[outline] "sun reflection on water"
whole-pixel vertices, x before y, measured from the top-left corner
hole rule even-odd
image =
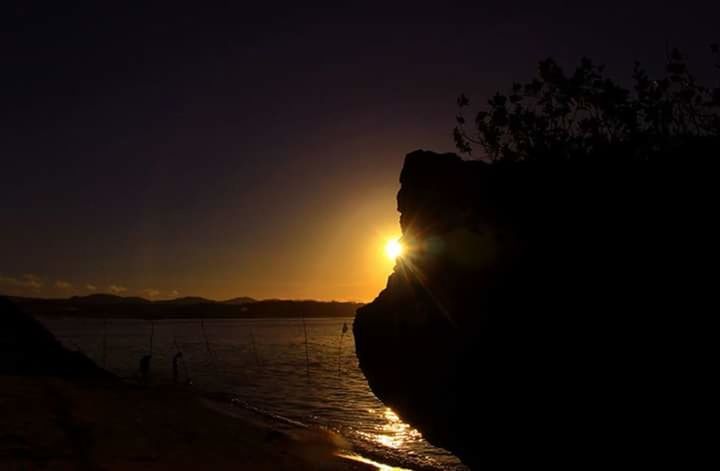
[[[376,433],[360,433],[366,438],[381,445],[395,449],[399,449],[408,442],[416,441],[422,438],[420,433],[409,425],[405,423],[389,408],[382,410],[368,409],[368,412],[380,416],[385,422],[375,427]]]
[[[342,452],[338,452],[334,454],[340,457],[346,459],[357,462],[367,464],[373,467],[379,471],[411,471],[411,470],[404,468],[397,467],[388,465],[374,461],[366,457],[352,453]]]

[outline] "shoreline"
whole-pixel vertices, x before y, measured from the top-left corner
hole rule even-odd
[[[373,469],[404,471],[437,471],[444,468],[426,461],[418,457],[403,457],[389,453],[384,453],[376,449],[369,443],[358,442],[357,437],[353,438],[344,435],[341,431],[319,424],[308,424],[257,408],[231,394],[196,391],[195,392],[207,400],[206,405],[223,414],[228,414],[238,419],[253,422],[259,421],[260,426],[273,430],[279,429],[292,434],[298,431],[313,431],[329,438],[337,447],[335,455],[345,459],[371,465]]]

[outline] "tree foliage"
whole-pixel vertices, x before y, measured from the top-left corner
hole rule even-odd
[[[540,61],[537,76],[528,83],[514,83],[509,93],[498,93],[489,100],[486,109],[478,112],[472,124],[467,123],[465,114],[471,104],[464,94],[458,98],[459,113],[454,131],[455,144],[460,152],[470,154],[475,146],[479,146],[491,161],[609,158],[649,159],[698,142],[720,137],[720,85],[714,88],[701,85],[688,69],[686,58],[676,49],[668,54],[664,77],[652,80],[638,62],[634,64],[633,89],[627,89],[605,76],[603,67],[584,57],[573,73],[567,74],[552,58]],[[720,71],[720,53],[717,44],[710,47],[715,61],[714,67]]]

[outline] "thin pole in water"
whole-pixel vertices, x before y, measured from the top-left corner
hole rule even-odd
[[[103,369],[107,368],[106,367],[107,345],[107,320],[105,317],[103,320],[103,328],[102,351],[102,359]]]
[[[307,328],[304,313],[302,313],[302,319],[304,331],[305,341],[306,364],[306,374],[309,378],[310,373],[309,366],[309,360],[308,339]]]
[[[153,354],[153,350],[154,330],[154,320],[151,319],[151,332],[150,336],[149,353],[151,355]]]
[[[347,325],[348,324],[344,322],[342,328],[338,346],[338,375],[342,374],[341,373],[341,355],[342,341],[344,336],[348,329]]]
[[[250,328],[250,333],[251,343],[256,362],[257,365],[260,366],[260,362],[259,355],[257,349],[254,335],[253,330],[254,329]]]
[[[209,340],[205,330],[204,319],[201,319],[201,330],[205,341],[206,347],[207,352],[211,362],[213,363],[217,379],[221,381],[219,369],[217,359],[214,352],[211,348]]]
[[[201,329],[206,346],[206,349],[208,353],[209,355],[211,351],[210,346],[206,333],[204,326],[204,319],[201,319]]]
[[[188,384],[190,381],[190,379],[185,361],[184,356],[180,357],[181,364],[186,381]],[[173,342],[177,353],[180,353],[182,356],[182,352],[179,345],[177,341],[177,338],[175,334],[173,334]]]

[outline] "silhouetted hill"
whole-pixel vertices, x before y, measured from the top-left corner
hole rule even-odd
[[[182,297],[177,299],[155,301],[156,303],[173,304],[186,304],[190,305],[195,304],[203,304],[216,303],[216,301],[200,297]]]
[[[67,299],[50,299],[15,297],[9,298],[29,314],[47,316],[82,317],[158,318],[262,318],[273,317],[277,318],[290,317],[352,317],[362,304],[350,302],[328,302],[308,300],[269,300],[257,301],[250,298],[237,298],[222,302],[214,301],[199,297],[186,297],[173,300],[151,301],[141,298],[99,294],[82,297],[78,296]]]
[[[245,304],[257,302],[257,300],[253,298],[249,297],[236,297],[238,298],[233,298],[228,300],[222,301],[222,303],[227,304]]]
[[[139,297],[125,297],[108,294],[94,294],[86,296],[74,296],[69,299],[68,302],[76,304],[94,304],[98,305],[109,304],[128,304],[149,303],[152,301]]]

